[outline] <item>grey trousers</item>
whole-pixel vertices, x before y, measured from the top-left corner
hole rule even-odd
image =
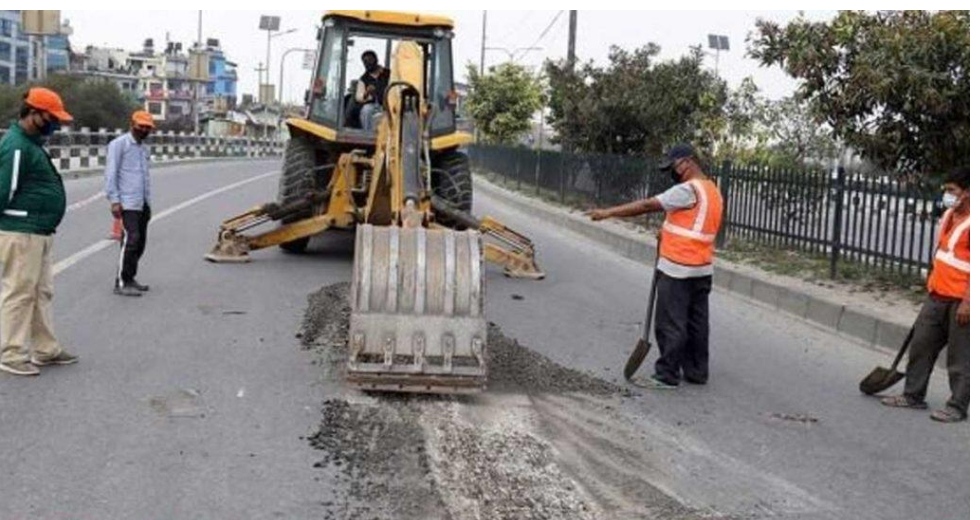
[[[906,380],[904,394],[911,400],[921,401],[925,399],[931,373],[941,351],[948,345],[947,362],[950,389],[952,394],[947,405],[965,413],[969,407],[969,326],[961,326],[956,322],[955,314],[959,304],[958,300],[941,299],[930,296],[923,306],[916,320],[914,333],[909,348],[909,359],[906,371]]]

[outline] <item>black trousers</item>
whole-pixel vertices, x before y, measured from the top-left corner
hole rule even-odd
[[[145,250],[148,226],[151,216],[149,205],[144,205],[143,211],[127,210],[122,211],[123,232],[119,262],[116,279],[116,283],[130,283],[135,279],[138,269],[138,263]]]
[[[909,357],[904,394],[911,400],[920,401],[924,400],[933,368],[941,351],[948,346],[947,359],[947,369],[951,394],[947,405],[964,413],[968,412],[970,399],[969,390],[970,383],[969,352],[969,326],[961,326],[956,322],[955,314],[960,302],[956,300],[945,300],[930,296],[922,308],[915,322],[913,336],[909,348]]]
[[[657,295],[655,313],[655,335],[661,356],[655,363],[655,377],[668,384],[678,384],[682,376],[691,383],[704,384],[708,381],[709,341],[709,296],[712,285],[712,276],[682,279],[673,278],[660,271],[657,287]]]

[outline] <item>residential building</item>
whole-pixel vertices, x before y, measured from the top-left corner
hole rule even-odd
[[[21,31],[21,10],[0,10],[0,83],[11,84],[22,84],[38,77],[31,51],[31,39]],[[71,52],[69,38],[73,32],[69,22],[65,19],[61,29],[61,34],[46,36],[34,42],[36,56],[43,43],[47,74],[66,72],[70,69]]]

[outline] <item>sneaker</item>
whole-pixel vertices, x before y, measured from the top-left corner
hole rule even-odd
[[[651,376],[650,381],[650,387],[657,389],[672,390],[678,388],[678,383],[669,383],[661,380],[654,376]]]
[[[113,290],[114,294],[125,296],[135,297],[139,297],[143,295],[141,291],[134,287],[130,285],[124,285],[122,286],[116,285]]]
[[[29,362],[23,361],[22,362],[0,363],[0,370],[16,375],[25,376],[36,376],[40,374],[40,370]]]
[[[134,288],[141,292],[146,292],[150,290],[150,286],[141,284],[139,282],[134,279],[134,280],[130,282],[125,284],[126,285]]]
[[[73,355],[63,350],[58,355],[52,358],[39,358],[33,354],[30,361],[34,365],[38,366],[57,365],[68,365],[78,363],[78,356]]]
[[[677,383],[673,384],[667,383],[658,379],[654,375],[648,378],[640,380],[630,381],[637,386],[643,388],[662,390],[672,390],[677,389],[679,385]]]

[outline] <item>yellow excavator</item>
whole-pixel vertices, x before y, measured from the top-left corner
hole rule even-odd
[[[439,16],[379,11],[333,11],[325,13],[318,31],[318,52],[304,117],[286,120],[290,136],[285,152],[278,200],[252,209],[221,223],[217,244],[204,258],[214,262],[248,262],[250,251],[277,245],[288,253],[303,253],[311,236],[332,229],[356,229],[347,368],[347,382],[361,389],[426,393],[474,393],[485,389],[488,367],[486,338],[484,261],[500,265],[509,277],[543,279],[531,240],[490,217],[479,219],[472,215],[472,182],[468,159],[462,149],[472,138],[456,128],[457,95],[452,72],[453,20]],[[359,73],[357,58],[371,53],[380,62],[346,90],[347,79]],[[367,83],[376,89],[370,97]]]

